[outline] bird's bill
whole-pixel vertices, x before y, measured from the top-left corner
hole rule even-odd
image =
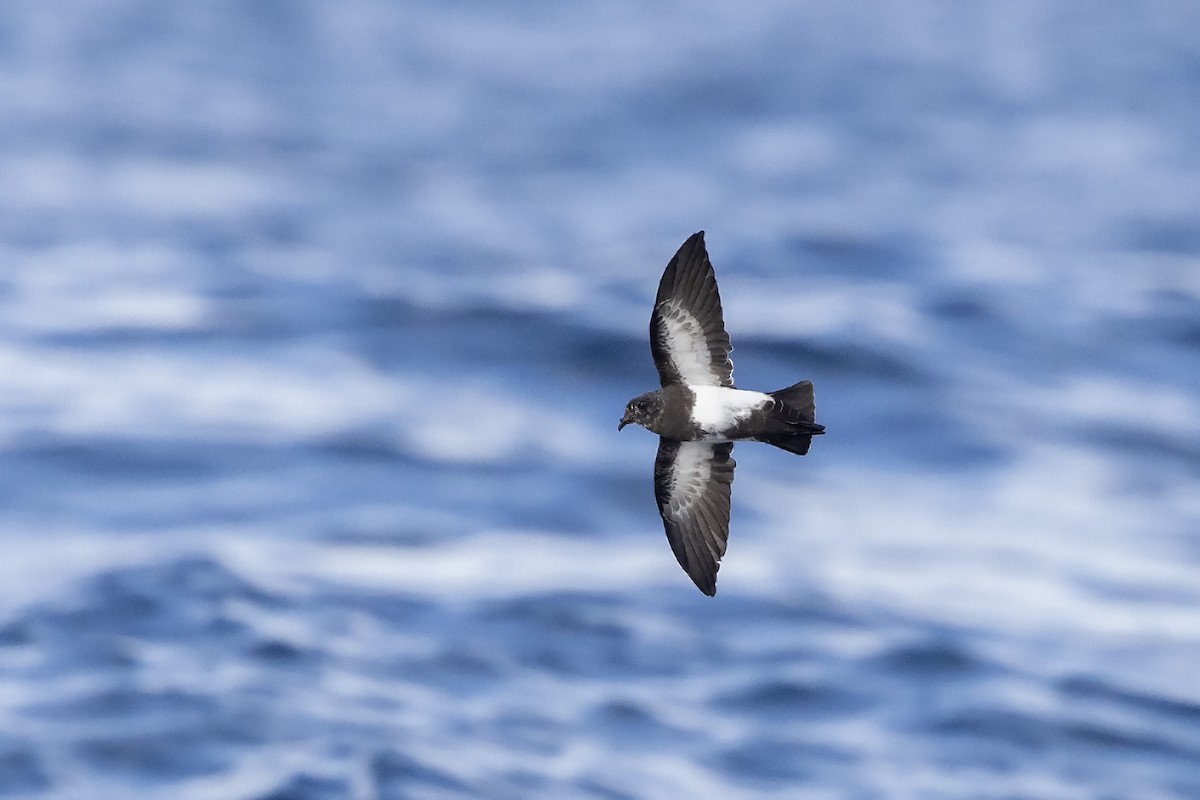
[[[632,422],[632,421],[628,415],[624,415],[620,421],[618,427],[618,431],[621,431],[624,427]]]

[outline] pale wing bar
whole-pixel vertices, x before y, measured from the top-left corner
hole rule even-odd
[[[719,562],[726,549],[730,512],[730,490],[736,463],[731,456],[732,443],[681,442],[664,438],[660,442],[655,465],[655,484],[656,498],[668,540],[677,561],[701,591],[710,596],[715,594]]]
[[[680,382],[695,385],[732,386],[732,363],[729,357],[732,347],[724,327],[722,310],[715,277],[704,243],[704,235],[702,230],[689,238],[670,261],[660,283],[650,327],[651,349],[663,385]]]

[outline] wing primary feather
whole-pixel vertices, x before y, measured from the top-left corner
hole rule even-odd
[[[720,550],[719,534],[717,530],[718,521],[708,502],[704,502],[698,507],[697,520],[697,529],[709,553],[714,561],[719,561],[722,554]]]
[[[701,231],[689,238],[679,249],[668,264],[661,279],[651,322],[652,349],[663,385],[678,382],[732,386],[732,363],[728,355],[732,348],[724,328],[718,288]],[[682,321],[690,319],[695,321],[695,327]]]

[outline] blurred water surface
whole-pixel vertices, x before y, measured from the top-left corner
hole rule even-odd
[[[1200,796],[1200,226],[1200,7],[1188,2],[814,3],[147,2],[8,3],[0,35],[0,796],[27,798],[890,798],[1192,798]],[[765,447],[739,446],[731,541],[715,601],[700,596],[673,562],[652,502],[653,436],[615,429],[624,400],[655,385],[645,329],[659,272],[684,237],[704,227],[721,284],[740,385],[767,391],[810,376],[828,433],[804,460]]]

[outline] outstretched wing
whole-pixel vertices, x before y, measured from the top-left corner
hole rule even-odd
[[[716,591],[716,574],[726,549],[730,514],[730,493],[736,461],[731,457],[732,443],[683,442],[661,438],[655,465],[655,494],[669,543],[679,563],[703,593],[712,597]]]
[[[729,357],[732,346],[724,327],[722,310],[714,273],[704,243],[704,232],[700,231],[688,238],[668,264],[661,279],[650,324],[652,354],[663,386],[680,382],[693,385],[732,386],[732,363]]]

